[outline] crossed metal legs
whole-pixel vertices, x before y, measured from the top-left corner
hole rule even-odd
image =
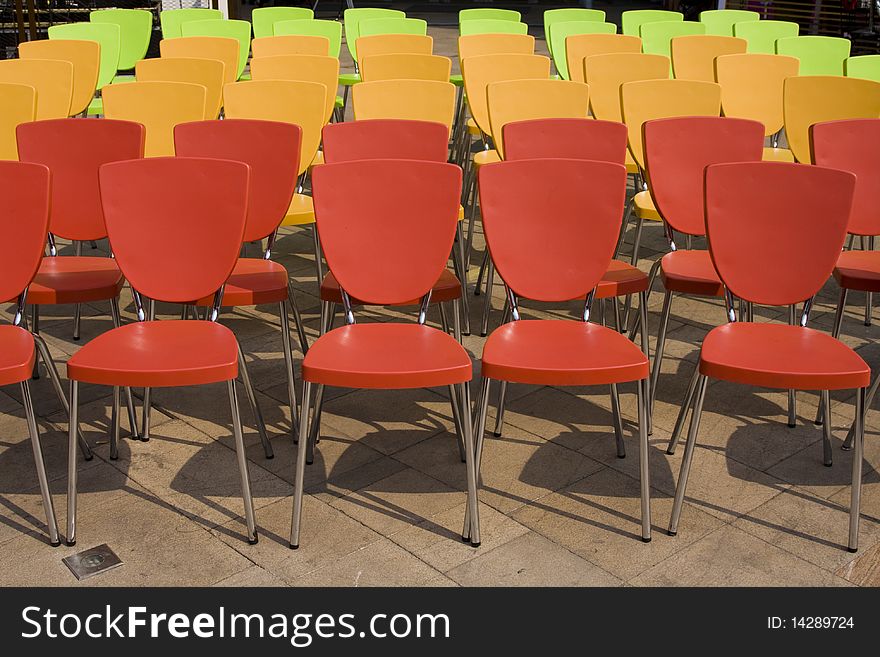
[[[60,545],[59,533],[52,499],[49,487],[42,450],[31,397],[29,382],[26,380],[21,382],[21,389],[23,405],[25,410],[27,424],[41,493],[44,508],[46,512],[48,533],[50,543],[53,547]],[[81,437],[76,432],[74,441]],[[75,455],[76,446],[72,447]]]

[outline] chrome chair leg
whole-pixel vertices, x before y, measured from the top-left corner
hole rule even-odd
[[[258,540],[255,523],[254,507],[249,477],[247,460],[245,451],[240,413],[238,403],[235,380],[228,380],[227,385],[235,442],[235,447],[239,470],[247,532],[247,539],[250,544],[256,544]]]
[[[466,458],[465,447],[463,439],[463,425],[470,422],[470,415],[462,416],[461,411],[461,405],[458,396],[457,388],[453,385],[449,385],[448,390],[452,404],[453,421],[456,435],[460,458],[463,463],[466,462]]]
[[[318,385],[315,398],[313,416],[310,429],[308,436],[307,453],[307,457],[306,464],[311,465],[314,459],[314,451],[316,446],[320,440],[320,424],[324,394],[324,384]],[[304,409],[301,413],[305,413]]]
[[[453,313],[453,330],[456,341],[463,345],[462,336],[461,308],[459,304],[455,302],[452,303]]]
[[[77,483],[77,449],[78,421],[78,382],[70,379],[70,416],[68,436],[68,457],[67,530],[66,545],[73,546],[76,542]]]
[[[648,404],[649,395],[648,380],[647,378],[638,382],[639,455],[641,500],[642,542],[651,542],[651,515],[650,492],[650,478],[648,432],[648,419],[650,415]]]
[[[464,318],[463,330],[466,335],[470,334],[468,289],[468,271],[466,267],[465,243],[465,239],[461,224],[463,222],[458,222],[456,232],[456,246],[454,247],[453,258],[454,265],[457,261],[458,276],[461,283],[461,297],[458,301]]]
[[[141,438],[142,442],[148,442],[150,438],[151,402],[151,388],[144,388],[143,399]]]
[[[672,513],[668,530],[669,536],[676,536],[689,473],[692,462],[696,439],[699,429],[708,377],[700,375],[693,414],[680,471],[680,475],[676,488]]]
[[[796,409],[796,391],[791,388],[788,392],[788,425],[790,429],[796,427],[797,412]],[[789,305],[789,325],[796,325],[796,307],[793,305]],[[749,313],[751,317],[752,310],[750,309]]]
[[[632,214],[634,205],[634,201],[631,199],[627,203],[624,213],[618,240],[612,257],[616,259],[624,242],[626,233]]]
[[[479,296],[482,292],[482,284],[486,273],[490,257],[487,249],[483,254],[483,255],[475,284],[474,296]]]
[[[856,392],[855,425],[855,438],[853,448],[852,475],[849,531],[848,550],[854,553],[858,549],[861,485],[862,481],[864,436],[864,421],[866,396],[865,389],[861,388]]]
[[[650,378],[650,387],[651,395],[649,401],[649,411],[653,414],[653,410],[662,362],[664,354],[666,336],[668,328],[668,323],[670,315],[673,293],[668,290],[665,293],[657,341],[655,349],[654,360]]]
[[[238,356],[240,373],[251,408],[254,415],[257,428],[264,450],[266,458],[270,459],[274,458],[274,454],[273,449],[267,435],[263,416],[253,387],[249,375],[243,353],[240,344],[237,344]]]
[[[468,502],[466,520],[469,526],[469,539],[473,547],[478,547],[481,542],[479,516],[478,487],[476,471],[476,454],[471,423],[463,422],[463,428],[466,458],[466,468],[468,493]],[[469,381],[459,385],[463,417],[470,417],[470,398]],[[452,404],[456,403],[453,397]]]
[[[679,412],[667,449],[667,454],[674,455],[677,445],[680,436],[687,418],[688,413],[691,409],[693,402],[700,374],[699,371],[699,365],[697,365],[691,378],[686,395]]]
[[[500,387],[499,394],[496,417],[496,423],[494,431],[494,437],[500,437],[502,434],[504,423],[504,415],[505,411],[506,395],[508,383],[507,381],[500,381]]]
[[[875,377],[875,378],[866,396],[863,406],[863,415],[871,407],[874,398],[880,385],[880,375]],[[856,431],[856,422],[854,421],[850,428],[842,447],[842,449],[847,451],[852,449],[854,438]],[[864,423],[864,418],[862,420]]]
[[[475,452],[476,456],[475,465],[478,478],[479,476],[480,468],[485,435],[485,429],[488,407],[491,380],[484,377],[481,382],[481,387],[477,398],[478,402],[475,411],[474,433],[475,435]]]
[[[830,420],[823,422],[823,464],[827,467],[831,467],[833,463],[831,435],[832,431],[830,417],[830,391],[824,390],[820,392],[821,404],[825,418]]]
[[[316,222],[312,226],[312,232],[314,245],[315,263],[317,282],[319,287],[323,279],[322,255],[319,236]]]
[[[489,315],[491,311],[491,305],[494,281],[495,268],[490,256],[489,258],[487,276],[486,296],[485,298],[481,326],[481,336],[483,337],[487,336],[488,332]]]
[[[648,332],[647,300],[648,296],[647,290],[640,293],[640,305],[638,317],[640,318],[639,324],[643,327],[641,331],[641,347],[646,357],[650,360]],[[649,401],[648,412],[646,420],[648,436],[653,435],[652,407],[650,400],[652,400],[654,388],[649,376],[646,384],[647,398]]]
[[[298,425],[298,398],[295,383],[294,369],[292,351],[290,343],[290,328],[286,305],[283,301],[279,303],[279,309],[281,321],[281,330],[282,344],[285,362],[285,366],[291,415],[291,435],[295,436]]]
[[[444,333],[450,334],[450,327],[446,309],[443,303],[439,303],[438,306],[441,322],[441,327]]]
[[[51,496],[40,439],[35,417],[29,383],[25,379],[20,385],[28,429],[44,508],[46,513],[48,532],[50,543],[53,547],[60,545],[60,539],[53,501]],[[72,452],[76,454],[76,446]]]
[[[873,296],[871,292],[866,292],[866,299],[865,308],[864,325],[867,327],[871,326],[872,322],[873,300]],[[867,239],[867,250],[874,251],[875,241],[874,236],[869,236]]]
[[[39,334],[39,306],[34,303],[31,307],[31,324],[30,329],[33,334]],[[32,374],[32,379],[37,380],[40,378],[39,359],[35,359]]]
[[[617,458],[625,458],[626,456],[621,414],[618,387],[616,384],[611,384],[612,422],[615,435],[617,454]],[[642,393],[640,388],[639,394]]]
[[[81,315],[81,304],[77,303],[75,306],[74,318],[73,341],[79,341],[80,337]],[[79,240],[74,242],[75,248],[75,256],[81,256],[82,252],[82,244]]]
[[[309,411],[312,387],[312,383],[305,381],[301,408],[298,446],[295,470],[294,496],[289,547],[295,549],[299,548],[305,469],[307,452],[309,428]]]
[[[130,387],[125,387],[125,391],[127,410],[129,419],[131,435],[133,439],[140,439],[140,436],[132,392]],[[118,302],[118,298],[110,299],[111,317],[115,328],[121,327],[121,317]],[[192,311],[196,312],[194,306]]]
[[[837,307],[835,313],[835,317],[832,332],[832,337],[839,339],[845,307],[848,291],[847,289],[841,288]],[[820,404],[818,408],[814,424],[821,425],[823,421],[823,406]]]
[[[288,283],[288,298],[287,302],[293,314],[293,315],[301,350],[303,354],[307,354],[309,347],[308,339],[305,331],[304,326],[296,298],[292,287],[290,283]]]
[[[111,415],[111,433],[109,447],[109,456],[111,460],[118,460],[118,449],[120,437],[120,386],[113,386],[112,406]]]

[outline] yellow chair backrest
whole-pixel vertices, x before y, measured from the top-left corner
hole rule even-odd
[[[787,78],[784,82],[783,93],[783,107],[785,131],[789,146],[797,161],[803,163],[811,163],[811,156],[809,130],[811,125],[820,122],[856,118],[880,118],[880,83],[869,80],[836,76],[799,76]]]
[[[311,55],[279,55],[279,56],[255,58],[251,61],[251,75],[253,80],[284,80],[314,82],[324,85],[329,92],[325,94],[325,124],[330,121],[335,103],[339,72],[339,61],[336,57]]]
[[[225,82],[234,82],[237,75],[239,52],[239,41],[233,38],[223,37],[210,37],[194,36],[160,40],[160,57],[214,59],[224,62],[224,76]]]
[[[318,35],[281,35],[277,36],[260,37],[252,40],[251,47],[253,58],[281,55],[313,55],[328,56],[330,52],[330,40],[326,37]]]
[[[757,120],[765,125],[765,136],[773,135],[783,128],[783,86],[786,78],[798,75],[799,60],[793,57],[770,54],[750,53],[720,56],[716,60],[716,80],[721,86],[722,109],[725,116]]]
[[[581,34],[569,36],[565,43],[570,79],[577,82],[585,82],[584,62],[586,58],[595,55],[617,53],[641,53],[641,38],[636,36],[617,34]]]
[[[135,72],[137,81],[156,81],[181,82],[202,85],[205,89],[206,94],[205,105],[205,115],[207,119],[217,119],[222,103],[222,90],[225,79],[225,64],[221,61],[217,60],[190,58],[175,58],[167,57],[140,60],[136,65]]]
[[[487,97],[492,139],[500,156],[504,158],[503,128],[507,123],[533,119],[558,118],[587,118],[589,113],[589,86],[579,82],[548,79],[546,80],[512,80],[488,84]]]
[[[36,120],[64,118],[70,116],[74,75],[73,66],[69,61],[37,59],[9,59],[0,61],[0,82],[30,86],[36,91]]]
[[[416,80],[382,80],[384,81],[365,82],[355,85],[352,91],[354,120],[377,119],[397,119],[431,121],[444,124],[451,129],[456,104],[456,87],[448,81]]]
[[[495,54],[469,57],[461,61],[464,84],[468,105],[472,116],[478,127],[486,134],[491,133],[488,111],[486,89],[490,83],[508,80],[531,79],[550,79],[550,58],[539,55],[517,54]]]
[[[458,40],[459,61],[475,56],[494,54],[535,54],[535,39],[532,35],[516,34],[490,33],[460,36]]]
[[[205,110],[206,90],[204,86],[190,83],[165,81],[138,81],[130,83],[108,85],[102,93],[106,118],[133,121],[143,124],[146,130],[145,157],[173,156],[175,154],[173,136],[174,127],[181,123],[206,120]]]
[[[22,59],[43,59],[69,61],[73,67],[73,80],[72,95],[69,115],[73,116],[84,112],[94,97],[97,86],[100,61],[100,45],[97,41],[57,39],[52,40],[45,39],[19,43],[19,54]]]
[[[362,58],[360,70],[362,80],[367,82],[372,81],[394,79],[407,79],[449,81],[451,70],[451,60],[447,57],[425,54],[397,53],[399,54],[388,54],[374,55]]]
[[[364,57],[376,55],[405,53],[429,55],[433,53],[433,37],[419,34],[378,34],[359,37],[357,42],[358,64],[362,69]]]
[[[642,136],[642,126],[646,121],[662,118],[696,116],[720,116],[721,98],[721,89],[718,83],[687,80],[658,79],[627,82],[621,86],[621,104],[623,116],[628,132],[628,144],[632,157],[641,169],[645,169]]]
[[[747,47],[747,43],[745,39],[728,36],[704,35],[691,35],[673,38],[671,42],[671,55],[674,77],[677,79],[715,82],[714,62],[716,57],[728,55],[745,54]]]
[[[285,122],[299,125],[302,131],[302,142],[299,174],[304,173],[315,159],[321,140],[321,131],[325,123],[326,107],[326,96],[336,94],[329,94],[325,85],[316,82],[285,80],[253,80],[227,84],[224,89],[225,117]]]
[[[0,105],[0,160],[18,160],[16,133],[16,128],[19,124],[34,121],[36,112],[36,92],[33,87],[20,84],[0,83],[0,98],[4,99]]]
[[[590,88],[590,102],[593,116],[598,119],[619,122],[623,121],[620,99],[620,86],[627,82],[668,78],[670,68],[669,59],[663,55],[634,53],[610,53],[588,56],[584,63],[586,80]]]

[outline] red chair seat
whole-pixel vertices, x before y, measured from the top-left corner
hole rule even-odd
[[[452,385],[470,381],[472,372],[470,356],[453,337],[435,328],[414,324],[378,323],[348,325],[333,330],[322,336],[311,346],[302,363],[303,381],[340,387],[383,389],[423,388]]]
[[[286,301],[288,294],[288,272],[283,266],[273,261],[255,258],[240,258],[236,263],[234,270],[225,283],[222,306],[232,307],[237,306],[249,306]],[[211,305],[213,301],[213,296],[200,299],[198,305]]]
[[[679,250],[667,254],[662,258],[660,272],[661,279],[666,290],[680,293],[714,297],[722,296],[724,292],[723,285],[715,269],[708,251],[700,250]]]
[[[870,382],[870,369],[863,359],[843,343],[827,334],[805,327],[776,324],[735,322],[716,327],[709,332],[702,345],[700,365],[700,372],[712,378],[751,385],[781,389],[816,390],[853,389],[867,386]]]
[[[445,268],[432,288],[431,303],[437,303],[455,300],[461,297],[461,283],[450,270]],[[342,304],[342,297],[340,287],[332,272],[328,272],[321,283],[320,294],[320,300]],[[399,305],[418,305],[422,300],[415,299]],[[369,305],[353,298],[351,300],[353,305]]]
[[[608,269],[597,286],[595,298],[601,299],[631,294],[637,294],[647,289],[648,283],[648,276],[635,266],[618,260],[611,260]]]
[[[35,354],[33,338],[29,332],[17,326],[3,325],[0,329],[0,386],[18,383],[30,378],[33,369]]]
[[[857,251],[853,250],[841,252],[833,274],[841,288],[847,289],[871,292],[880,292],[880,252],[874,251]]]
[[[163,321],[137,322],[113,329],[93,339],[70,358],[67,364],[68,378],[82,382],[116,386],[161,387],[195,385],[226,381],[236,378],[238,373],[237,344],[233,333],[226,326],[206,321],[167,320]]]
[[[105,257],[76,256],[44,257],[38,272],[28,290],[27,303],[41,305],[80,303],[113,299],[119,295],[124,283],[124,278],[114,258]]]
[[[640,380],[648,376],[648,360],[638,347],[620,333],[597,324],[565,320],[521,320],[505,324],[491,334],[484,345],[482,371],[484,376],[495,380],[544,385],[592,385],[618,383]]]

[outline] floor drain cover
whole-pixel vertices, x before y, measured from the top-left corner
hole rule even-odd
[[[79,580],[83,580],[119,566],[123,563],[107,544],[103,544],[88,550],[63,558],[63,562]]]

